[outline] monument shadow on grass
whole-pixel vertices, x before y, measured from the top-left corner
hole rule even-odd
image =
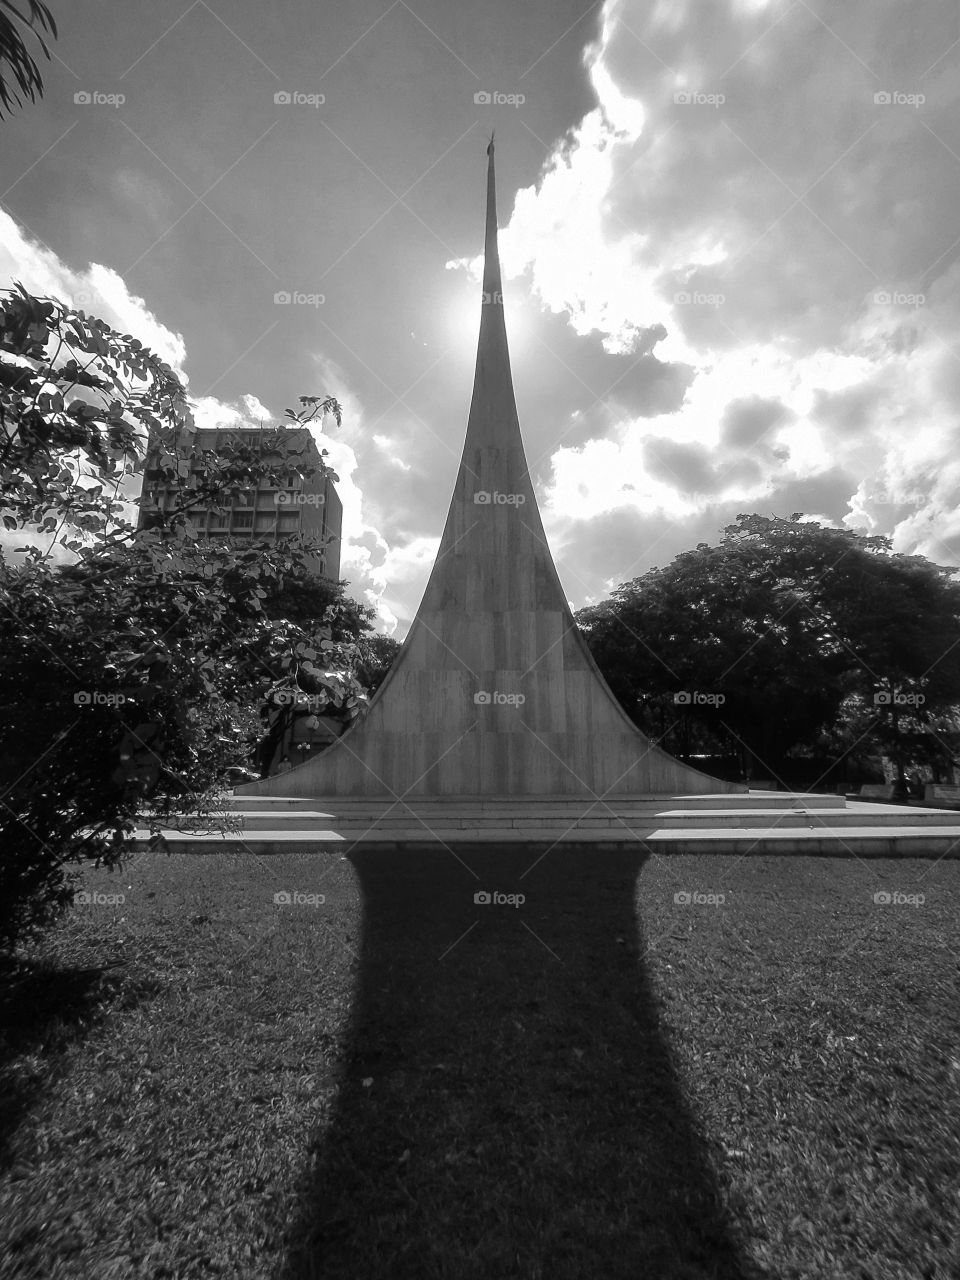
[[[750,1280],[759,1275],[738,1258],[703,1151],[661,1034],[655,998],[645,969],[634,904],[642,852],[554,849],[528,871],[537,856],[522,848],[464,849],[418,852],[356,852],[351,856],[364,892],[364,932],[352,1027],[336,1112],[299,1187],[282,1274],[285,1280],[520,1277],[578,1280],[583,1276]],[[476,892],[525,895],[523,905],[474,902]]]

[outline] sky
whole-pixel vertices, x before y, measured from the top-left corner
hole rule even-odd
[[[339,475],[345,515],[341,571],[352,595],[378,609],[378,628],[403,638],[414,616],[436,553],[463,446],[479,326],[486,141],[494,128],[506,315],[521,428],[550,546],[573,609],[702,542],[715,543],[740,511],[807,518],[892,538],[895,550],[960,565],[960,9],[948,0],[810,0],[623,0],[586,7],[564,0],[453,6],[446,0],[360,0],[342,8],[306,0],[159,0],[137,5],[49,0],[59,27],[42,99],[0,122],[0,288],[15,280],[101,316],[150,346],[183,375],[200,425],[276,423],[301,395],[337,395],[345,409],[342,427],[317,438]]]

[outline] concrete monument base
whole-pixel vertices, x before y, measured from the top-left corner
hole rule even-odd
[[[163,832],[168,849],[194,853],[348,853],[385,845],[402,852],[426,847],[468,850],[479,845],[515,846],[527,855],[545,852],[558,846],[581,846],[585,854],[601,856],[604,849],[642,844],[652,853],[702,853],[756,856],[767,854],[873,857],[960,857],[960,812],[848,801],[838,796],[758,791],[734,795],[621,796],[593,802],[561,795],[524,799],[491,796],[423,798],[389,801],[233,796],[231,814],[242,826],[240,835],[198,835],[185,830]],[[147,848],[147,830],[138,832],[137,847]]]

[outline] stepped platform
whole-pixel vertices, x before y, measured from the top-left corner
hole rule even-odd
[[[440,797],[379,801],[367,798],[309,799],[298,797],[234,795],[223,815],[240,829],[235,834],[203,833],[188,829],[163,828],[162,834],[167,849],[193,853],[350,852],[375,847],[410,853],[419,848],[487,844],[542,851],[557,845],[581,845],[593,851],[642,844],[654,853],[791,854],[872,857],[960,857],[960,814],[956,811],[844,800],[842,796],[754,791],[740,794],[618,797],[609,801],[555,796],[520,799],[513,797]],[[131,844],[139,851],[150,847],[146,822]]]

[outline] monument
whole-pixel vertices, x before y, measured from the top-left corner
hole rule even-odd
[[[600,673],[571,614],[544,533],[521,438],[510,367],[498,249],[493,139],[488,154],[483,289],[474,387],[462,457],[437,557],[423,599],[403,647],[363,718],[321,754],[286,773],[237,788],[236,796],[384,800],[438,798],[538,800],[612,798],[745,792],[744,786],[715,780],[674,759],[649,741],[626,715]]]
[[[161,828],[167,848],[190,852],[353,854],[385,847],[393,851],[486,844],[546,854],[563,842],[597,853],[640,842],[653,853],[784,854],[871,857],[960,857],[960,813],[844,799],[841,795],[756,791],[708,777],[656,748],[630,721],[605,683],[572,617],[547,546],[520,435],[507,346],[498,255],[493,142],[488,162],[483,299],[474,386],[463,453],[436,561],[409,635],[365,716],[322,753],[286,773],[236,788],[229,805],[241,832],[195,831],[188,825]],[[153,849],[157,826],[139,828],[130,848]]]

